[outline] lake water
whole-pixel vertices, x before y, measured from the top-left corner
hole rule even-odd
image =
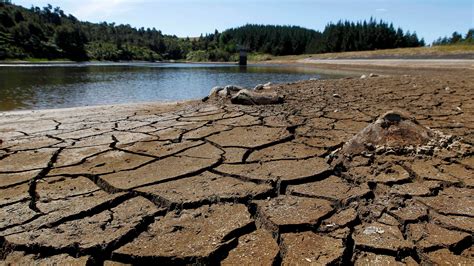
[[[325,79],[342,77],[337,74],[320,74],[314,68],[289,66],[254,66],[240,67],[235,65],[221,64],[200,64],[128,63],[69,63],[67,64],[30,64],[0,65],[0,111],[30,109],[44,109],[111,104],[196,99],[206,96],[212,87],[232,84],[252,88],[257,84],[269,82],[276,83],[284,83],[313,78]]]

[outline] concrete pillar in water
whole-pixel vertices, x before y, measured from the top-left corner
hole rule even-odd
[[[247,50],[245,49],[240,49],[239,61],[239,65],[243,66],[247,65]]]

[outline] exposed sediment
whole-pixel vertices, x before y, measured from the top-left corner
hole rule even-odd
[[[433,75],[393,76],[304,82],[271,86],[286,102],[276,105],[236,105],[213,100],[175,105],[118,106],[88,109],[11,113],[0,114],[0,264],[16,263],[77,264],[150,263],[186,264],[199,263],[284,265],[291,264],[442,264],[449,263],[474,264],[472,239],[474,228],[474,85],[473,77],[460,71]]]

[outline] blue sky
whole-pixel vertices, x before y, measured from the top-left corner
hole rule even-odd
[[[465,34],[469,28],[474,28],[474,0],[346,0],[205,0],[62,0],[41,0],[37,1],[21,0],[13,0],[13,3],[28,7],[32,5],[43,6],[49,3],[55,6],[60,6],[66,13],[75,15],[78,19],[94,22],[114,22],[118,24],[129,24],[135,27],[154,27],[166,34],[172,34],[182,37],[191,37],[198,36],[202,33],[210,33],[216,29],[220,31],[248,23],[267,24],[296,25],[318,30],[323,30],[325,25],[331,21],[335,22],[340,19],[361,20],[373,17],[391,22],[405,30],[415,31],[429,43],[440,36],[450,35],[454,30]]]

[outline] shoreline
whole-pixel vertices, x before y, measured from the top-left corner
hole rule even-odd
[[[398,75],[415,73],[424,74],[431,72],[450,72],[469,71],[474,68],[474,60],[451,60],[449,64],[442,64],[447,60],[433,60],[439,64],[435,65],[426,65],[432,60],[416,60],[420,64],[416,66],[411,66],[412,61],[400,59],[398,60],[371,60],[360,59],[348,60],[343,59],[329,60],[316,60],[308,58],[303,60],[288,61],[248,62],[253,66],[264,66],[273,65],[276,67],[298,67],[314,69],[323,74],[341,74],[349,76],[347,77],[334,79],[336,80],[345,79],[349,77],[356,78],[360,75],[367,75],[372,72],[377,74],[386,75]],[[77,111],[84,113],[87,112],[102,111],[115,108],[120,110],[151,107],[150,108],[178,106],[200,102],[202,99],[186,99],[188,100],[170,101],[161,101],[139,102],[110,104],[89,106],[82,106],[58,108],[40,109],[0,111],[0,117],[16,115],[48,114],[54,112],[71,113]],[[202,63],[205,64],[223,64],[218,62]],[[304,82],[305,80],[295,81],[298,82]],[[188,63],[191,64],[202,64],[200,63]],[[273,84],[279,86],[284,84]]]

